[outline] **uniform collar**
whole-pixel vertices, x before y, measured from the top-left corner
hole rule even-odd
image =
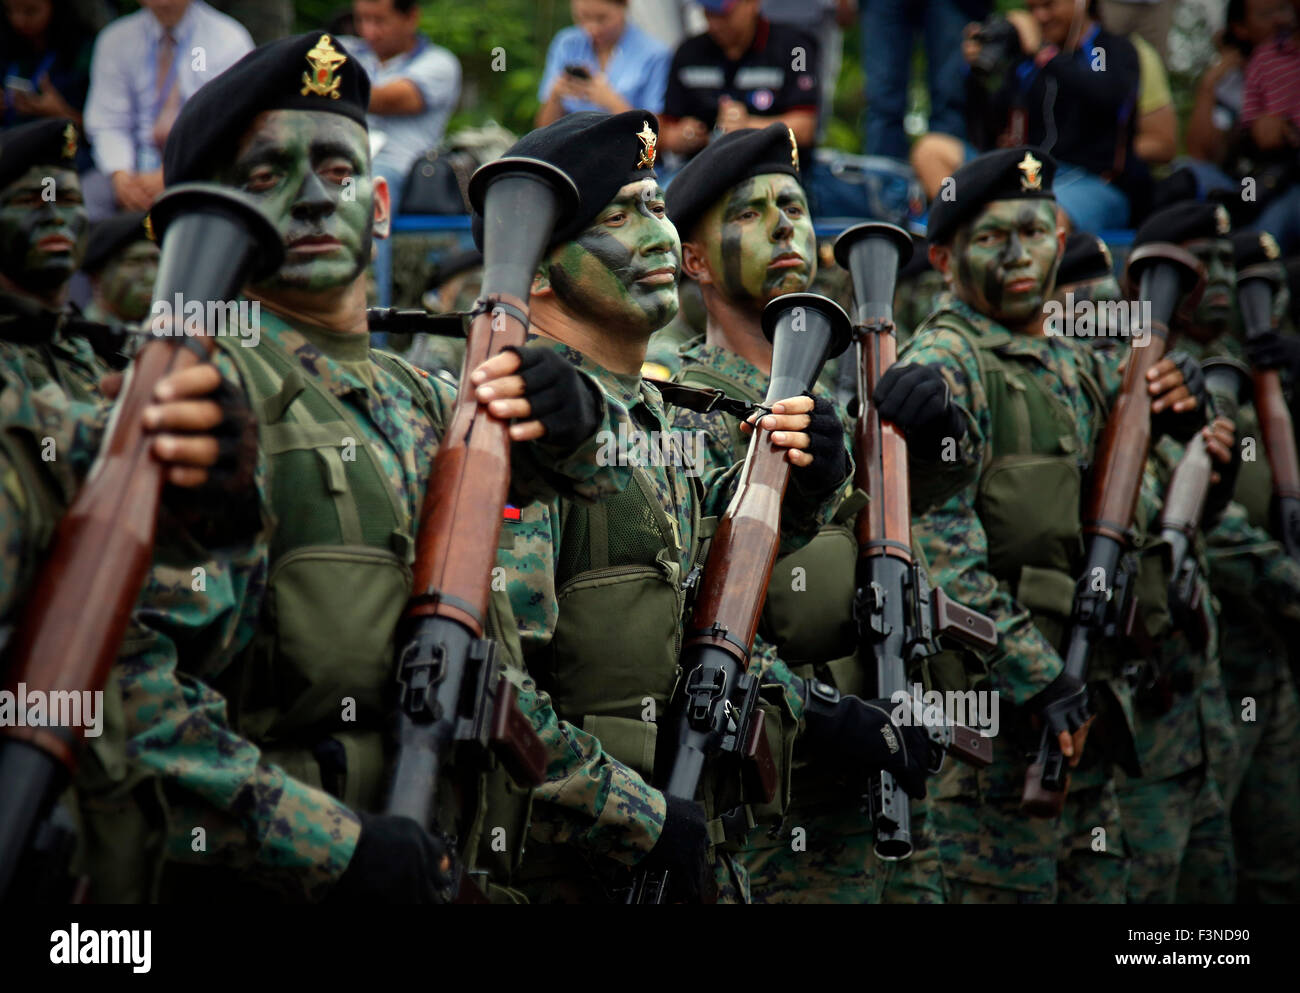
[[[606,394],[630,410],[635,405],[645,403],[652,408],[663,405],[657,389],[649,385],[638,375],[627,375],[614,372],[606,368],[584,353],[563,342],[548,337],[530,333],[527,343],[546,346],[561,354],[581,371],[591,376]]]

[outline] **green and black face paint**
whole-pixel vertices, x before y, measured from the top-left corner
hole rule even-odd
[[[281,232],[287,259],[275,276],[265,282],[263,287],[315,291],[344,286],[356,279],[369,263],[373,233],[373,184],[370,172],[368,135],[361,125],[338,114],[316,111],[276,110],[260,114],[243,140],[234,162],[220,172],[217,180],[250,194]]]
[[[778,296],[807,289],[816,274],[817,259],[816,238],[804,191],[796,178],[778,172],[750,177],[734,187],[707,211],[696,226],[694,237],[703,244],[710,268],[719,279],[718,288],[731,301],[752,303],[758,310]]]
[[[151,241],[139,240],[132,243],[105,265],[100,274],[98,292],[102,304],[107,311],[126,321],[138,321],[149,315],[159,262],[159,247]]]
[[[958,229],[953,242],[954,264],[954,288],[959,298],[983,314],[1007,325],[1023,324],[1042,312],[1043,305],[1053,287],[1060,258],[1060,246],[1056,234],[1055,203],[1049,199],[992,201],[972,222]]]
[[[541,273],[560,301],[570,310],[617,332],[646,337],[671,321],[678,309],[677,289],[680,272],[681,248],[676,229],[666,215],[663,194],[656,181],[648,178],[625,185],[587,228],[571,241],[556,246],[542,263]]]
[[[1192,319],[1197,327],[1190,332],[1194,335],[1205,334],[1212,338],[1222,333],[1230,326],[1235,306],[1236,275],[1234,250],[1231,240],[1224,238],[1205,238],[1185,242],[1183,246],[1200,260],[1206,268],[1206,284],[1203,294]]]
[[[59,291],[77,270],[85,253],[89,224],[76,171],[64,168],[38,164],[0,192],[0,271],[18,287],[43,296]]]

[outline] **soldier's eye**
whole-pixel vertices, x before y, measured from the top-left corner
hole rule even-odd
[[[319,171],[319,175],[328,180],[340,185],[354,174],[351,164],[341,160],[335,160],[325,164]]]
[[[611,226],[621,226],[627,218],[626,212],[618,211],[607,216],[601,223]]]
[[[252,192],[263,192],[273,187],[276,183],[278,177],[270,167],[264,166],[253,170],[249,175],[245,183],[245,188]]]

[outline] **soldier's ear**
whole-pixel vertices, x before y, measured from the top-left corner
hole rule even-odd
[[[702,285],[713,285],[714,279],[705,254],[700,245],[694,242],[683,242],[682,247],[682,272]]]
[[[928,256],[931,266],[948,278],[951,262],[951,248],[947,245],[930,244],[928,248]]]
[[[530,295],[537,296],[544,296],[553,294],[553,290],[550,283],[547,269],[548,259],[543,259],[534,275],[530,290]]]
[[[391,193],[386,179],[381,176],[375,176],[373,180],[373,234],[376,239],[386,239],[390,236],[391,214]]]

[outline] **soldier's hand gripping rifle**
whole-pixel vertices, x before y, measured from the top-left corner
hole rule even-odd
[[[717,757],[740,760],[746,773],[746,794],[772,799],[776,770],[767,749],[759,700],[759,676],[746,671],[780,542],[780,509],[791,471],[785,450],[772,444],[769,430],[755,426],[736,491],[713,537],[681,653],[682,676],[660,738],[661,746],[656,763],[664,794],[694,801],[707,760]],[[773,346],[772,373],[763,407],[810,391],[826,361],[844,351],[849,339],[849,318],[836,303],[815,293],[795,293],[779,297],[764,307],[762,330]],[[637,872],[628,903],[659,903],[666,901],[669,882],[667,869]]]
[[[969,728],[945,722],[941,713],[924,714],[910,692],[907,675],[909,664],[939,652],[938,635],[950,636],[976,648],[992,650],[998,642],[993,620],[950,600],[941,589],[933,588],[912,554],[907,441],[902,429],[880,418],[872,399],[877,382],[897,358],[897,340],[892,308],[898,269],[911,257],[912,238],[897,226],[872,222],[847,229],[835,243],[835,260],[852,275],[856,308],[853,333],[856,343],[858,413],[854,433],[855,485],[871,497],[855,522],[858,547],[855,606],[861,656],[875,658],[875,697],[898,701],[913,700],[913,719],[924,720],[931,742],[930,770],[937,773],[945,752],[982,767],[991,762],[991,742]],[[912,854],[910,799],[888,771],[872,776],[868,796],[875,832],[875,853],[884,860],[904,859]]]
[[[1211,487],[1212,459],[1205,437],[1199,433],[1188,444],[1168,483],[1161,520],[1161,537],[1170,544],[1172,551],[1172,570],[1169,591],[1170,608],[1182,627],[1202,646],[1209,639],[1210,625],[1205,615],[1199,564],[1193,550],[1196,533],[1201,527]],[[1211,359],[1203,364],[1208,392],[1215,398],[1218,413],[1236,422],[1238,408],[1249,399],[1251,392],[1250,372],[1246,367],[1230,359]]]
[[[1279,538],[1291,557],[1300,562],[1300,462],[1293,422],[1282,391],[1280,375],[1276,369],[1254,371],[1254,400],[1266,453],[1272,473]],[[1237,289],[1245,336],[1249,341],[1276,330],[1273,319],[1273,297],[1282,274],[1275,264],[1264,263],[1241,268],[1237,274]]]
[[[525,345],[531,281],[557,222],[576,205],[578,193],[571,179],[559,169],[536,160],[511,156],[482,166],[471,179],[470,196],[484,219],[485,270],[481,296],[472,317],[456,407],[433,464],[420,518],[412,594],[399,629],[397,752],[385,808],[387,814],[411,817],[427,829],[435,828],[435,807],[441,766],[452,745],[462,746],[462,758],[473,763],[491,750],[518,784],[532,786],[544,781],[546,758],[543,745],[521,710],[492,641],[483,637],[502,518],[510,480],[510,441],[507,423],[490,415],[468,378],[473,370],[508,347]],[[458,884],[461,899],[474,900],[474,888],[462,874]]]
[[[102,446],[85,483],[61,521],[49,553],[33,585],[10,652],[6,686],[47,695],[103,690],[151,564],[165,467],[154,458],[142,418],[160,379],[207,359],[215,343],[210,336],[187,336],[180,327],[185,315],[176,312],[161,335],[148,340],[132,364],[110,417]],[[162,246],[154,297],[171,308],[176,297],[189,301],[229,301],[244,285],[277,271],[283,258],[281,239],[273,224],[234,191],[215,185],[185,184],[166,192],[151,208],[151,223]],[[35,831],[76,769],[84,726],[4,728],[0,749],[0,900],[5,896]]]
[[[1151,410],[1147,373],[1166,355],[1170,321],[1180,303],[1192,308],[1204,282],[1203,268],[1193,255],[1170,243],[1150,243],[1135,250],[1128,259],[1128,280],[1137,282],[1139,299],[1150,308],[1149,337],[1144,347],[1136,343],[1143,338],[1136,334],[1128,355],[1121,387],[1097,448],[1089,503],[1084,516],[1084,533],[1087,546],[1084,571],[1078,580],[1064,655],[1064,671],[1086,685],[1091,655],[1101,642],[1126,625],[1118,615],[1131,606],[1120,594],[1121,559],[1129,548],[1128,533],[1134,519],[1143,472],[1152,439]],[[1045,725],[1038,749],[1026,773],[1021,807],[1033,816],[1055,817],[1063,810],[1069,777],[1066,759],[1061,750],[1057,730]]]

